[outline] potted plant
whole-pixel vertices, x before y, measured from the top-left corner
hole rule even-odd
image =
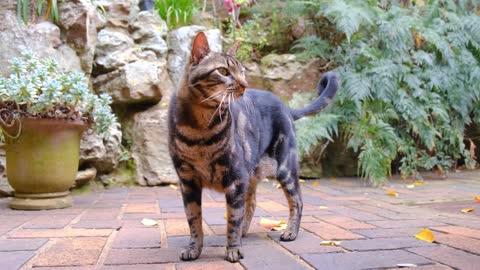
[[[112,113],[110,106],[111,98],[105,94],[98,96],[90,91],[85,81],[84,74],[77,72],[62,73],[58,71],[56,61],[49,59],[40,59],[30,52],[23,52],[22,57],[11,60],[11,75],[7,78],[0,78],[0,123],[5,141],[8,181],[15,191],[15,196],[9,204],[10,208],[31,210],[64,208],[72,205],[72,198],[69,191],[74,182],[78,167],[80,138],[82,133],[90,126],[94,131],[102,133],[107,131],[109,126],[115,124],[116,118]]]

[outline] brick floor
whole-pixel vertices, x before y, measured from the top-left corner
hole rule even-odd
[[[301,230],[296,240],[291,242],[279,242],[280,232],[271,232],[259,225],[261,218],[288,220],[287,202],[281,190],[275,188],[272,182],[259,184],[257,195],[257,208],[247,237],[242,239],[245,258],[238,263],[232,264],[224,261],[226,240],[225,195],[208,190],[203,193],[203,227],[205,236],[203,251],[199,259],[193,262],[184,262],[179,259],[180,251],[189,243],[189,230],[184,211],[180,191],[165,187],[136,187],[107,189],[96,193],[74,196],[74,204],[71,208],[45,211],[20,211],[7,209],[9,198],[0,198],[0,269],[69,270],[159,270],[222,269],[232,270],[249,269],[405,269],[398,268],[398,264],[407,263],[418,265],[415,270],[480,269],[480,216],[459,213],[459,207],[480,205],[472,200],[474,195],[480,195],[480,171],[451,173],[449,179],[439,181],[427,180],[425,185],[411,190],[406,188],[404,180],[393,180],[386,186],[399,192],[401,196],[394,198],[386,195],[385,190],[369,187],[357,179],[318,180],[319,186],[313,186],[311,180],[301,184],[304,197],[304,208]],[[425,227],[432,230],[436,239],[434,243],[428,243],[417,239],[413,236]],[[143,218],[158,220],[158,225],[147,227],[141,223]],[[319,244],[325,240],[340,240],[339,246],[327,246]]]

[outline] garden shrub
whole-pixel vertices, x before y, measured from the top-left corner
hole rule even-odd
[[[288,2],[306,14],[316,10],[310,18],[318,31],[317,35],[305,37],[295,43],[292,50],[306,57],[325,57],[340,75],[342,85],[333,105],[325,113],[298,121],[297,126],[299,152],[305,156],[316,146],[334,138],[339,133],[347,138],[348,146],[359,154],[359,174],[377,185],[383,183],[391,173],[392,163],[397,162],[402,176],[420,178],[419,171],[434,169],[445,172],[456,165],[458,160],[470,167],[476,166],[474,155],[467,149],[474,146],[463,136],[467,125],[480,122],[480,18],[478,14],[479,4],[473,0],[388,1],[384,0],[358,1],[349,0],[293,1]],[[303,95],[297,95],[292,102],[298,105],[309,103]],[[335,28],[336,33],[327,33],[321,30]]]

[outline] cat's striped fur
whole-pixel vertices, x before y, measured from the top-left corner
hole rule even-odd
[[[235,262],[242,258],[241,239],[247,232],[255,210],[255,196],[257,182],[267,176],[273,176],[278,179],[287,198],[290,210],[287,228],[280,240],[289,241],[296,239],[299,230],[302,210],[302,203],[298,178],[299,168],[293,121],[306,115],[317,113],[328,104],[335,94],[338,87],[337,79],[335,73],[327,73],[319,82],[318,89],[320,97],[310,105],[302,109],[292,110],[285,107],[278,97],[269,92],[251,89],[246,89],[247,85],[242,64],[234,57],[237,45],[225,53],[211,52],[204,33],[199,33],[193,42],[191,59],[186,68],[184,76],[169,106],[169,144],[171,157],[180,180],[180,185],[191,235],[190,245],[181,252],[181,260],[194,260],[200,255],[203,243],[201,204],[202,188],[211,188],[225,193],[227,204],[227,242],[226,259],[231,262]]]

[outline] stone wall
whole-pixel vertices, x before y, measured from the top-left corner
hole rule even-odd
[[[169,99],[182,76],[190,51],[192,40],[199,31],[206,31],[212,51],[222,51],[221,32],[217,29],[208,29],[202,26],[193,25],[169,31],[168,27],[155,11],[139,11],[138,0],[75,0],[59,2],[60,21],[57,25],[50,22],[30,23],[26,26],[17,22],[16,13],[16,0],[2,0],[0,4],[0,40],[0,75],[8,75],[8,60],[28,48],[41,57],[47,56],[58,60],[62,71],[83,71],[89,79],[92,91],[111,94],[113,101],[113,109],[119,115],[120,125],[111,127],[111,136],[105,137],[94,134],[86,133],[82,137],[80,165],[81,169],[95,168],[99,175],[110,173],[117,167],[121,156],[125,157],[121,147],[122,142],[129,151],[136,169],[136,180],[139,184],[148,186],[178,182],[168,154],[166,117]],[[322,63],[315,59],[307,63],[297,63],[294,55],[271,55],[262,59],[261,63],[247,63],[250,86],[274,91],[281,96],[288,96],[294,91],[300,90],[311,91],[315,86],[319,76],[319,67]],[[93,3],[101,5],[106,13],[101,13]],[[2,161],[0,155],[0,174],[2,171]]]

